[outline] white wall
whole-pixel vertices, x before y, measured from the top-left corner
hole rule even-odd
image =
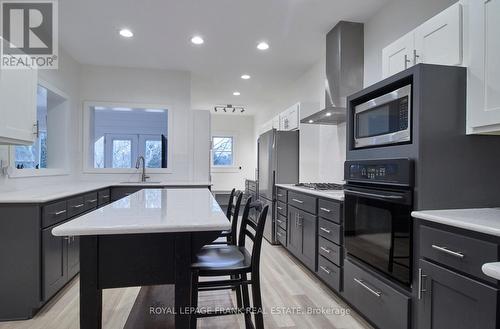
[[[341,183],[343,179],[343,167],[345,159],[345,124],[337,126],[329,126],[301,124],[300,129],[299,181],[304,182],[332,182]],[[256,117],[256,128],[291,105],[298,102],[317,103],[317,107],[311,107],[307,113],[301,111],[301,118],[305,117],[325,107],[325,91],[324,87],[325,75],[325,52],[322,48],[320,59],[295,81],[288,86],[276,97],[276,101],[261,111],[260,115]]]
[[[255,179],[255,171],[257,163],[256,156],[256,141],[254,133],[254,117],[246,115],[218,114],[213,114],[211,117],[211,130],[213,135],[229,134],[235,136],[235,143],[234,147],[235,153],[235,164],[234,168],[212,168],[211,173],[213,185],[213,190],[231,190],[233,187],[244,191],[245,185],[244,186],[245,179]]]
[[[191,111],[191,77],[189,72],[182,71],[143,69],[82,65],[80,87],[81,102],[93,101],[137,104],[166,105],[171,113],[172,123],[170,154],[170,160],[172,173],[166,174],[152,174],[152,180],[159,180],[181,181],[192,180],[194,176],[201,177],[198,173],[194,173],[194,155],[192,151],[194,142],[193,111]],[[119,175],[115,174],[81,174],[82,179],[95,180],[96,176],[101,180],[126,180],[133,179],[130,174]],[[204,176],[208,179],[208,167]],[[83,163],[80,159],[80,168]]]
[[[387,4],[365,22],[364,31],[364,45],[365,49],[364,64],[364,86],[368,86],[382,79],[382,49],[400,37],[418,26],[444,9],[457,2],[457,0],[393,0]]]
[[[79,145],[80,141],[79,136],[80,129],[79,112],[80,108],[79,83],[80,65],[62,49],[60,49],[59,66],[59,70],[40,70],[38,74],[40,79],[68,96],[68,102],[65,109],[66,114],[63,120],[64,123],[59,126],[57,131],[49,131],[48,134],[55,135],[57,139],[65,141],[65,149],[55,151],[63,153],[62,160],[63,165],[68,171],[68,175],[60,176],[34,177],[26,178],[9,178],[4,176],[0,176],[0,191],[19,189],[51,184],[56,184],[73,179],[77,176],[77,171],[78,165],[76,160],[79,150],[75,145]],[[7,146],[0,146],[0,159],[9,162],[9,152]]]
[[[209,169],[208,162],[195,164],[195,150],[208,149],[209,131],[209,116],[197,115],[198,111],[191,111],[191,78],[189,72],[178,71],[124,68],[81,65],[71,58],[65,51],[61,50],[59,70],[42,70],[38,73],[40,78],[69,96],[68,111],[65,121],[60,130],[48,132],[66,141],[66,147],[55,151],[65,154],[68,175],[60,176],[17,178],[0,177],[0,190],[20,189],[49,184],[56,184],[77,179],[118,181],[136,179],[139,175],[93,174],[82,173],[83,167],[82,151],[83,147],[82,133],[83,105],[84,101],[154,104],[166,104],[172,112],[172,138],[171,153],[172,173],[151,175],[153,180],[164,180],[177,181],[198,180],[209,181]],[[8,147],[0,147],[0,159],[8,162]],[[195,125],[198,127],[195,134]]]

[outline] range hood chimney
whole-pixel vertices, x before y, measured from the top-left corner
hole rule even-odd
[[[363,24],[345,21],[341,21],[326,35],[326,70],[325,93],[325,108],[301,120],[301,123],[312,124],[320,124],[335,125],[346,121],[347,101],[347,97],[363,88],[364,44],[364,39]]]

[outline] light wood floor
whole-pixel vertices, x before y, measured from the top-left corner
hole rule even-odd
[[[266,313],[264,319],[266,328],[320,328],[353,329],[372,328],[351,310],[334,294],[281,247],[273,246],[264,241],[262,253],[261,266],[263,306]],[[79,329],[78,319],[79,313],[79,301],[78,294],[79,282],[77,277],[65,288],[31,320],[0,323],[0,329]],[[140,288],[127,288],[103,290],[103,328],[123,329]],[[216,329],[229,328],[244,328],[244,322],[241,314],[221,317],[198,319],[198,328]],[[230,307],[235,302],[231,292],[216,291],[202,293],[199,300],[200,306],[213,306]],[[308,308],[323,310],[324,314],[292,314],[298,308],[306,313]],[[138,324],[137,328],[143,327]]]

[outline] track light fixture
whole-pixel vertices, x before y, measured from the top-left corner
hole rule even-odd
[[[223,111],[226,113],[228,112],[226,111],[231,111],[231,113],[235,113],[237,111],[241,112],[239,113],[244,113],[245,111],[244,107],[240,106],[233,106],[232,104],[229,104],[225,105],[218,105],[214,107],[214,112]]]

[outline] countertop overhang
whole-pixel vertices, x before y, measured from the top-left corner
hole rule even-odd
[[[96,210],[53,228],[52,234],[56,236],[109,235],[120,234],[135,234],[183,232],[221,231],[230,229],[230,223],[211,193],[208,189],[144,189]]]
[[[412,212],[412,217],[419,219],[438,223],[473,231],[486,234],[500,237],[500,208],[477,208],[473,209],[459,209],[439,210],[417,211]]]

